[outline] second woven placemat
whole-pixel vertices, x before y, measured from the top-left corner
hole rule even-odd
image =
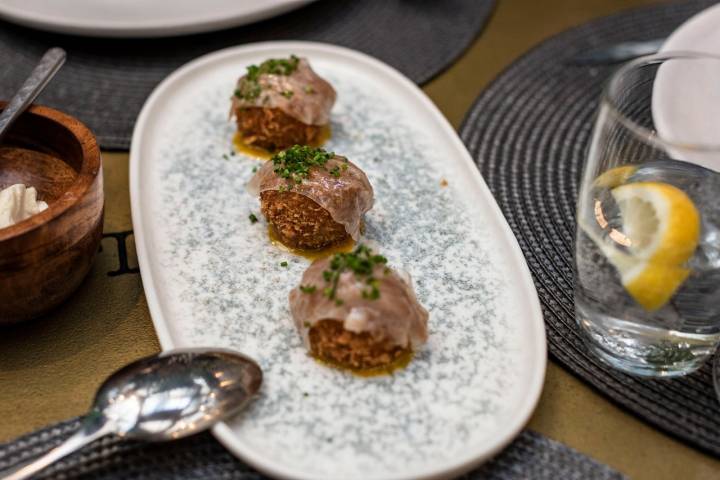
[[[689,2],[668,4],[634,10],[596,20],[553,37],[534,49],[512,65],[483,92],[468,114],[461,128],[461,135],[501,207],[523,250],[533,275],[543,308],[551,354],[578,376],[637,416],[695,446],[720,457],[720,406],[713,390],[710,365],[688,377],[672,380],[649,380],[632,377],[611,369],[589,353],[575,324],[573,294],[573,266],[576,201],[580,176],[602,86],[615,67],[567,66],[567,61],[580,52],[621,42],[648,40],[666,36],[687,18],[715,2],[693,0]]]
[[[422,84],[452,64],[479,34],[493,9],[494,0],[319,0],[303,8],[263,22],[218,32],[170,38],[150,39],[98,39],[46,33],[0,22],[0,57],[5,65],[0,71],[0,98],[10,96],[19,86],[46,49],[53,46],[60,46],[68,51],[68,62],[37,102],[68,112],[86,123],[96,135],[103,149],[128,149],[135,120],[145,100],[160,81],[183,64],[204,54],[224,48],[248,43],[275,40],[308,40],[324,42],[353,48],[376,57],[401,71],[416,83]],[[238,65],[238,76],[244,72],[245,65]]]
[[[62,479],[111,480],[127,479],[160,480],[216,480],[270,480],[234,457],[207,432],[177,441],[151,444],[123,440],[117,437],[105,437],[92,443],[80,451],[49,467],[37,476],[38,480]],[[556,480],[621,480],[625,478],[619,473],[558,442],[531,431],[526,430],[505,450],[494,459],[457,480]],[[0,444],[0,471],[16,466],[53,448],[78,430],[80,419],[74,419],[39,430],[8,443]]]

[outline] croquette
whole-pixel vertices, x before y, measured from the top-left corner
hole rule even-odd
[[[323,130],[329,123],[331,110],[336,98],[336,93],[332,86],[313,71],[306,59],[293,56],[288,58],[268,59],[260,64],[247,67],[247,72],[238,81],[232,100],[232,113],[236,118],[238,130],[243,143],[273,152],[284,149],[296,144],[303,145],[315,145],[320,141]]]
[[[277,153],[257,171],[247,187],[251,193],[260,197],[261,211],[281,242],[293,249],[316,250],[352,239],[358,241],[364,214],[373,207],[373,190],[365,173],[347,159],[321,148],[296,145],[288,149]]]
[[[236,117],[238,129],[241,133],[243,143],[255,147],[259,147],[269,151],[283,150],[295,144],[308,145],[316,145],[321,135],[323,126],[309,125],[305,124],[285,113],[278,108],[247,107],[236,110]]]
[[[377,339],[367,332],[356,333],[346,330],[341,322],[336,320],[321,320],[310,328],[309,333],[310,353],[315,357],[330,364],[353,370],[366,370],[391,365],[409,353],[409,348],[398,346],[388,339]]]
[[[365,370],[391,366],[421,347],[427,340],[428,313],[418,301],[412,288],[410,280],[387,266],[387,259],[361,244],[351,253],[342,253],[316,260],[304,273],[299,285],[290,292],[289,301],[292,317],[306,347],[311,355],[334,366],[355,370]]]
[[[260,193],[261,205],[261,211],[273,228],[282,243],[290,247],[298,249],[314,250],[345,241],[349,236],[343,225],[333,220],[328,211],[306,196],[293,192],[280,192],[276,190],[269,190]]]

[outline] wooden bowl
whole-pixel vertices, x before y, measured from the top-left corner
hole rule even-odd
[[[73,117],[43,106],[33,106],[18,119],[0,146],[0,189],[19,182],[37,188],[39,199],[48,203],[48,208],[40,213],[9,227],[0,229],[0,325],[22,321],[36,317],[52,309],[65,300],[81,283],[88,272],[97,253],[102,234],[104,201],[101,156],[95,137],[87,127]],[[0,111],[6,106],[0,101]]]

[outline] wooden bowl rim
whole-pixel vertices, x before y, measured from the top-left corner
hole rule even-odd
[[[82,164],[75,180],[61,196],[50,204],[47,209],[20,222],[5,228],[0,228],[0,242],[17,237],[33,230],[55,219],[82,200],[101,170],[101,156],[94,133],[80,121],[74,117],[52,108],[40,105],[33,105],[21,115],[33,114],[51,120],[64,126],[75,138],[81,146],[82,154]],[[4,109],[8,102],[0,101],[0,110]]]

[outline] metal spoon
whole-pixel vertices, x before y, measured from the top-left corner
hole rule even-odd
[[[9,102],[0,115],[0,143],[12,124],[17,118],[37,97],[43,90],[64,63],[66,58],[66,52],[60,48],[50,48],[43,56],[30,75]]]
[[[93,407],[83,420],[80,430],[59,446],[37,459],[4,476],[0,472],[0,478],[7,480],[25,479],[65,456],[101,437],[112,433],[127,438],[154,441],[178,439],[204,430],[221,420],[237,413],[247,405],[262,384],[262,370],[252,359],[241,354],[222,350],[187,349],[170,352],[141,359],[117,371],[107,379],[97,392]]]

